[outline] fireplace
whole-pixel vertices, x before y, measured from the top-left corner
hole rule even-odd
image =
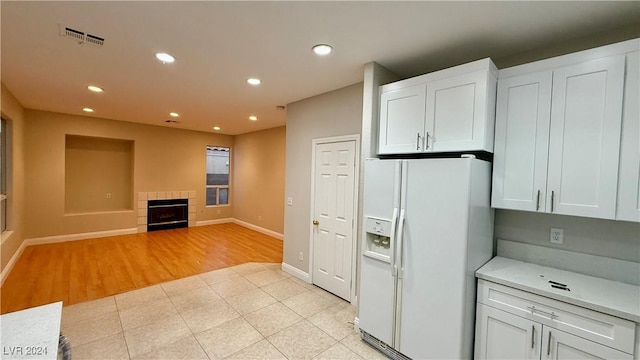
[[[188,227],[188,199],[167,199],[163,200],[148,200],[147,219],[147,231],[161,230]]]

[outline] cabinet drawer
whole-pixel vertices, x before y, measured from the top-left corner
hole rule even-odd
[[[619,318],[584,308],[487,281],[479,279],[478,284],[478,302],[500,309],[505,311],[581,337],[633,355],[635,338],[635,323]]]

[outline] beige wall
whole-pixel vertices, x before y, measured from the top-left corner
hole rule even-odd
[[[234,140],[233,183],[234,193],[232,206],[233,206],[233,218],[282,234],[284,230],[284,203],[286,127],[280,127],[271,129],[238,135]]]
[[[66,135],[65,144],[65,210],[66,214],[92,212],[130,210],[134,210],[133,187],[133,141],[70,135]]]
[[[137,213],[130,211],[77,215],[65,215],[65,173],[65,138],[66,134],[129,140],[134,141],[134,197],[138,192],[157,191],[180,191],[195,190],[197,194],[197,221],[231,218],[232,206],[206,207],[204,195],[205,183],[206,145],[215,145],[233,147],[233,137],[215,134],[87,117],[31,110],[26,110],[25,115],[25,144],[32,144],[25,149],[25,186],[26,190],[25,238],[31,238],[100,231],[135,228],[137,224]],[[233,203],[233,188],[230,196]]]
[[[285,196],[293,198],[293,206],[285,206],[284,231],[284,262],[305,272],[309,272],[310,218],[312,146],[312,140],[325,137],[354,134],[360,134],[363,108],[363,84],[359,83],[347,87],[289,104],[287,108],[286,145],[286,173]],[[303,252],[304,261],[298,260],[298,252]]]
[[[2,117],[8,120],[9,130],[7,134],[8,145],[7,162],[10,170],[7,179],[7,191],[8,195],[7,204],[7,230],[14,232],[8,237],[3,235],[0,251],[1,255],[0,266],[3,272],[11,257],[16,253],[24,239],[24,197],[25,193],[24,156],[24,110],[22,106],[2,83],[1,86],[1,109]]]

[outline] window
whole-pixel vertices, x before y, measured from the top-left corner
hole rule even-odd
[[[7,194],[6,190],[7,174],[7,165],[6,148],[7,129],[6,124],[7,124],[5,119],[0,119],[0,232],[5,231],[7,227]]]
[[[229,186],[229,170],[230,148],[224,147],[212,146],[208,145],[206,151],[206,205],[209,206],[224,205],[228,204]]]

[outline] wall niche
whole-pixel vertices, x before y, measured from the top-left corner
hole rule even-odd
[[[67,134],[65,138],[65,214],[74,214],[133,210],[133,157],[134,141],[118,139],[91,137]]]

